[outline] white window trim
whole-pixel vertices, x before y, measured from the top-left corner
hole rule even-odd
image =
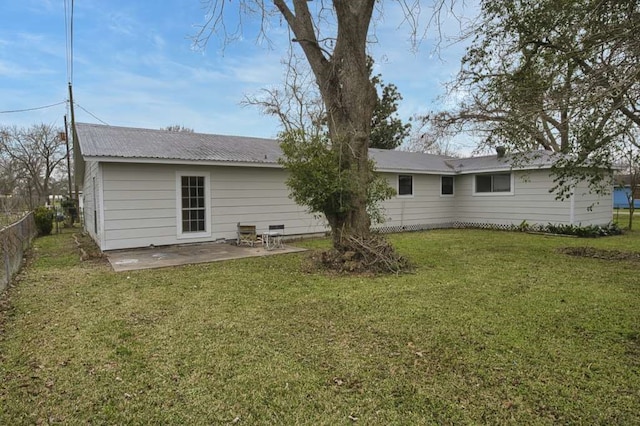
[[[398,198],[414,198],[415,194],[415,176],[412,174],[408,174],[404,173],[402,174],[398,174],[396,177],[396,193]],[[399,190],[400,183],[399,185],[400,176],[410,176],[412,181],[411,194],[406,194],[400,195]]]
[[[455,197],[456,187],[455,180],[456,182],[455,176],[447,175],[441,175],[440,178],[440,197],[446,198],[450,198]],[[451,194],[443,194],[442,191],[442,179],[445,177],[449,177],[453,179],[453,193]],[[475,178],[474,181],[475,183]]]
[[[472,196],[485,197],[492,197],[511,196],[515,196],[514,188],[515,190],[515,178],[513,172],[509,172],[510,176],[510,192],[476,192],[476,180],[477,182],[476,176],[481,175],[487,175],[506,174],[506,172],[493,172],[491,173],[477,173],[472,175],[473,179],[473,191]]]
[[[176,206],[176,235],[177,239],[191,239],[211,237],[211,203],[210,180],[210,172],[194,171],[176,171],[176,194],[175,198]],[[182,210],[181,195],[182,189],[181,178],[184,176],[191,176],[204,177],[205,195],[205,232],[192,232],[182,233]]]

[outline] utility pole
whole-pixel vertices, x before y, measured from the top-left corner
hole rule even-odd
[[[68,179],[68,187],[69,199],[73,201],[73,191],[71,173],[70,159],[69,140],[68,126],[67,119],[67,115],[64,115],[65,137],[67,163]]]
[[[69,97],[70,106],[71,124],[71,132],[73,140],[73,145],[74,155],[79,155],[80,152],[79,149],[75,119],[74,104],[73,99],[72,86],[71,82],[68,83]],[[75,197],[74,202],[78,218],[80,218],[79,197],[79,193],[78,186],[76,183],[75,188]]]

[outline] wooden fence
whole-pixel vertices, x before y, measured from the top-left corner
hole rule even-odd
[[[11,225],[3,228],[0,232],[0,242],[2,245],[2,256],[0,263],[2,267],[0,274],[0,292],[4,291],[8,286],[12,277],[21,267],[25,251],[29,248],[34,238],[37,234],[33,211],[26,215]]]

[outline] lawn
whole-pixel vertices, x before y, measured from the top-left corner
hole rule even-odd
[[[640,252],[640,232],[597,240],[477,230],[446,230],[392,235],[393,243],[418,266],[414,274],[376,277],[349,277],[303,272],[306,256],[297,254],[116,274],[100,260],[81,261],[70,233],[37,239],[30,264],[10,292],[0,322],[0,424],[62,423],[69,424],[497,424],[639,424],[640,417],[640,262],[573,257],[558,252],[559,247],[582,246]],[[312,248],[327,245],[326,241],[308,241],[303,244]]]

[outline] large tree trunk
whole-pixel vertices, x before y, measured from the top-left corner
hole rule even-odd
[[[365,238],[369,236],[370,228],[370,219],[367,212],[367,189],[371,180],[368,164],[368,150],[371,127],[371,119],[376,103],[376,92],[374,86],[370,80],[366,54],[366,40],[375,0],[334,0],[333,4],[336,15],[338,28],[334,49],[330,55],[319,45],[308,9],[307,0],[293,0],[295,15],[282,0],[273,1],[288,22],[307,58],[314,74],[327,111],[329,132],[333,150],[339,153],[340,170],[348,173],[354,184],[353,190],[343,195],[343,202],[350,207],[343,213],[325,213],[333,234],[334,247],[340,250],[345,237],[350,236]]]
[[[336,225],[332,230],[334,246],[339,249],[345,236],[368,237],[370,230],[370,219],[367,212],[367,189],[371,180],[368,162],[368,150],[371,131],[371,119],[376,103],[376,90],[369,77],[366,54],[366,38],[374,1],[364,1],[359,3],[360,7],[355,7],[348,1],[334,1],[338,22],[338,37],[331,61],[332,66],[328,75],[316,75],[327,111],[329,132],[332,143],[332,148],[340,154],[340,170],[347,171],[354,180],[353,191],[346,195],[350,207],[341,218],[337,218]]]

